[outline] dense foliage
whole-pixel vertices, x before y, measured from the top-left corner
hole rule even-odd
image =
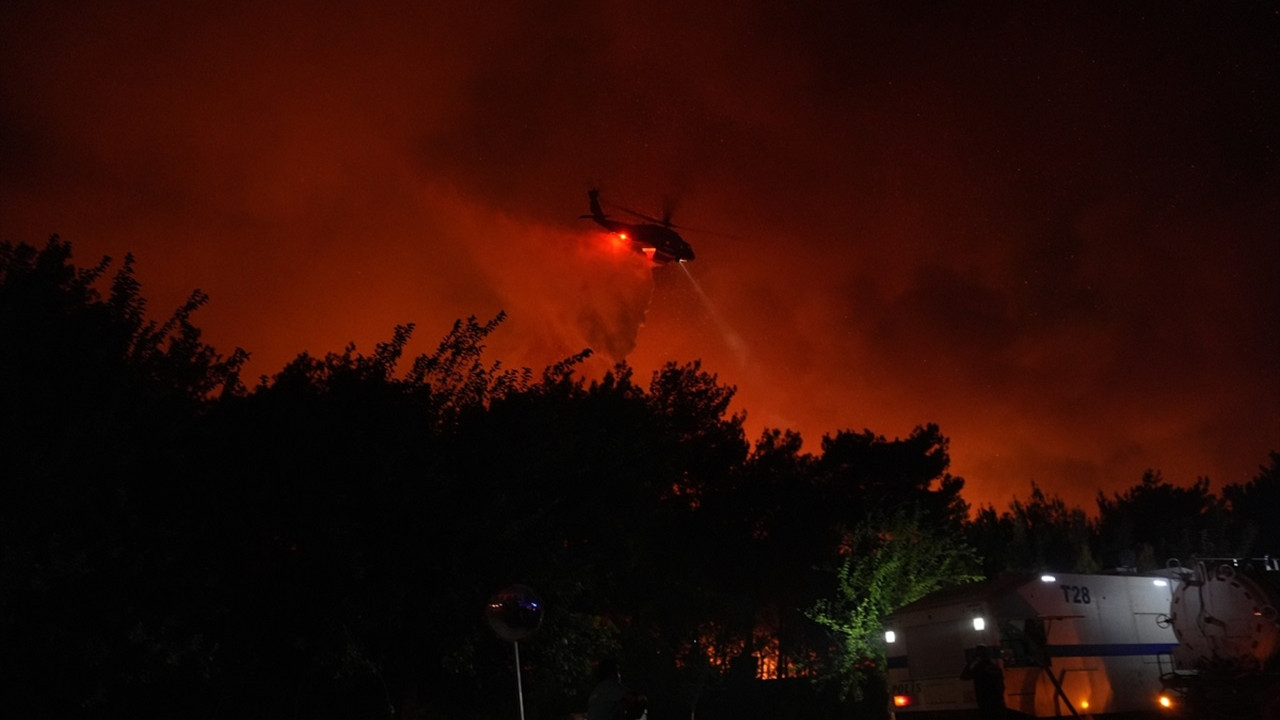
[[[503,319],[458,321],[433,352],[403,362],[413,326],[399,327],[368,356],[351,347],[321,358],[303,354],[252,389],[241,383],[242,350],[225,357],[203,343],[190,317],[207,299],[197,292],[164,323],[151,322],[129,257],[107,282],[108,260],[84,270],[72,264],[70,244],[54,237],[44,247],[0,243],[0,632],[15,716],[271,718],[477,718],[514,716],[514,654],[485,624],[482,609],[491,592],[516,581],[540,592],[548,611],[542,628],[519,648],[529,718],[558,718],[583,709],[593,660],[619,654],[627,681],[649,692],[652,717],[811,716],[876,687],[878,623],[884,614],[937,588],[1008,569],[1158,564],[1171,554],[1275,551],[1275,529],[1261,514],[1280,483],[1280,455],[1251,483],[1211,495],[1207,479],[1182,489],[1151,473],[1132,489],[1100,501],[1096,521],[1038,490],[1005,512],[980,507],[971,520],[959,478],[948,474],[948,439],[930,424],[899,440],[847,430],[824,437],[818,455],[803,453],[798,434],[772,428],[749,444],[741,416],[729,411],[734,392],[696,362],[666,365],[643,383],[625,365],[591,381],[576,372],[581,355],[536,373],[485,361],[484,344]]]

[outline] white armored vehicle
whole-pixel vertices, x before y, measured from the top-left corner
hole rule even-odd
[[[973,684],[960,676],[979,645],[992,649],[1003,665],[1006,707],[1024,717],[1072,717],[1159,711],[1175,702],[1161,680],[1174,671],[1172,654],[1178,642],[1169,620],[1171,602],[1179,585],[1176,572],[1158,575],[1094,574],[1013,575],[934,593],[893,613],[886,621],[885,632],[891,709],[899,720],[972,716],[976,706]]]

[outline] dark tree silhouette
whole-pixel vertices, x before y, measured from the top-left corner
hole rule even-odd
[[[1030,495],[1026,503],[1014,497],[1007,511],[998,514],[992,506],[980,508],[970,524],[969,535],[970,542],[983,558],[983,571],[988,578],[1005,571],[1039,572],[1049,570],[1061,572],[1093,572],[1100,569],[1092,554],[1096,539],[1096,526],[1080,507],[1069,507],[1058,495],[1048,495],[1033,481]]]
[[[1194,556],[1231,554],[1225,536],[1226,524],[1222,502],[1210,492],[1208,478],[1200,478],[1188,488],[1169,484],[1158,471],[1147,471],[1139,484],[1108,499],[1102,492],[1098,495],[1100,550],[1097,556],[1105,567],[1130,567],[1142,571],[1164,567],[1170,559],[1184,560]]]
[[[888,441],[866,429],[860,433],[845,431],[823,438],[822,453],[815,469],[819,485],[827,495],[828,504],[843,518],[857,519],[906,511],[919,512],[922,522],[960,532],[967,517],[968,507],[960,495],[964,480],[949,474],[948,440],[934,424],[915,428],[909,437]]]
[[[1272,451],[1269,455],[1269,464],[1260,466],[1258,474],[1247,483],[1229,485],[1223,488],[1222,495],[1229,511],[1231,547],[1237,553],[1244,556],[1280,556],[1280,523],[1275,522],[1275,508],[1280,507],[1280,452]]]
[[[245,356],[239,350],[226,360],[204,344],[189,317],[207,298],[198,291],[164,323],[148,321],[130,256],[116,272],[105,298],[98,289],[110,260],[83,270],[72,265],[70,244],[54,236],[42,247],[0,242],[0,472],[0,542],[3,546],[0,591],[0,633],[14,691],[5,702],[20,715],[106,712],[104,708],[141,707],[164,699],[138,690],[166,683],[175,685],[205,673],[210,647],[190,621],[191,609],[169,578],[183,573],[182,541],[196,508],[184,490],[199,417],[219,390],[228,397],[242,391],[237,374]]]

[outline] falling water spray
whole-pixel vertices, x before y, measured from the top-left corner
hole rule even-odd
[[[678,264],[701,299],[709,315],[719,330],[726,344],[734,353],[739,364],[745,366],[747,359],[747,349],[743,340],[721,317],[705,292],[689,270],[685,263],[681,262]]]

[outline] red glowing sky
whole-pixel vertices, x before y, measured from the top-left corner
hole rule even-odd
[[[1090,510],[1097,492],[1131,486],[1148,467],[1181,484],[1206,474],[1216,487],[1249,479],[1280,443],[1279,183],[1275,165],[1280,132],[1280,18],[1268,3],[1125,3],[1122,9],[1070,3],[756,2],[695,9],[696,2],[223,2],[5,2],[0,13],[0,237],[38,243],[54,231],[72,241],[82,264],[132,251],[154,311],[167,312],[197,286],[213,297],[196,319],[217,348],[250,350],[253,374],[272,374],[299,351],[369,350],[399,323],[417,323],[415,353],[429,349],[457,317],[511,315],[491,346],[495,360],[538,368],[590,345],[608,362],[625,357],[643,377],[665,360],[698,360],[738,390],[752,438],[765,426],[799,429],[816,452],[819,437],[844,427],[898,437],[933,421],[952,439],[953,472],[967,478],[966,498],[1002,508],[1033,481]],[[584,214],[591,183],[616,202],[659,212],[665,197],[677,200],[675,222],[723,234],[687,233],[699,256],[689,267],[706,299],[676,265],[650,272],[632,255],[610,253]]]

